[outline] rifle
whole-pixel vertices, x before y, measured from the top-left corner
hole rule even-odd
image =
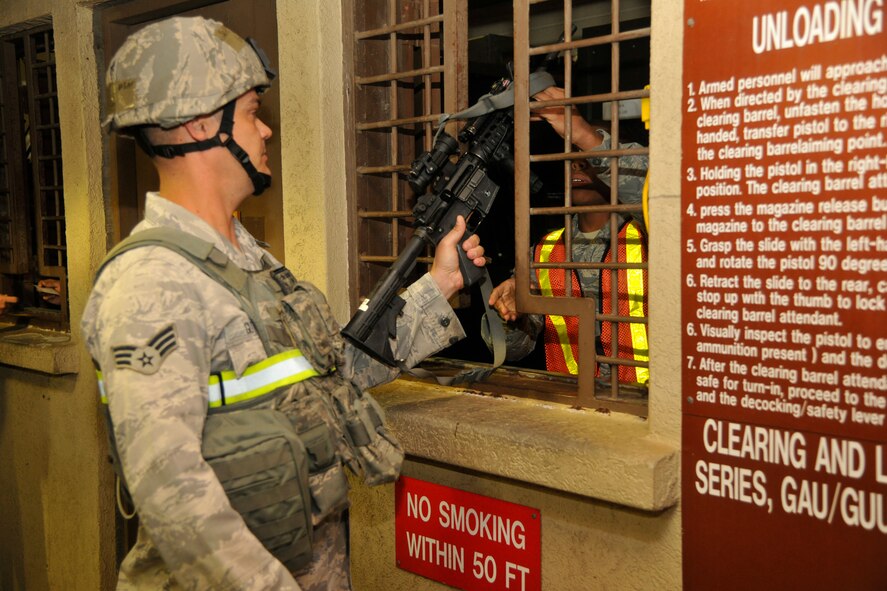
[[[513,95],[510,78],[502,78],[471,108],[455,115],[442,117],[432,149],[425,152],[412,162],[408,180],[410,187],[419,196],[413,211],[415,232],[397,259],[386,272],[341,332],[355,346],[389,366],[397,366],[388,339],[396,337],[396,319],[406,302],[397,295],[404,286],[419,256],[427,245],[435,246],[454,226],[458,215],[466,220],[466,232],[460,242],[472,236],[490,211],[499,189],[488,173],[492,167],[500,167],[513,176],[514,166],[511,145],[514,131],[513,108]],[[487,290],[491,289],[489,275],[486,269],[476,267],[468,258],[463,249],[458,248],[460,268],[466,287],[485,282]],[[443,129],[447,119],[470,119],[456,140]],[[550,75],[544,72],[544,76],[537,76],[536,92],[554,83]],[[531,192],[541,191],[542,182],[531,173]],[[460,142],[468,146],[455,163],[451,159],[459,150]]]

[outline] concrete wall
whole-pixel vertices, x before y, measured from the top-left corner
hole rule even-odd
[[[539,508],[543,516],[543,580],[545,590],[680,588],[681,563],[677,468],[680,427],[678,288],[678,228],[681,1],[659,0],[653,4],[653,130],[651,134],[652,218],[651,326],[654,380],[649,420],[508,402],[400,382],[378,393],[411,456],[404,472],[418,478]],[[91,364],[81,346],[78,325],[94,269],[106,248],[97,80],[91,3],[68,0],[4,0],[0,5],[0,28],[48,14],[54,17],[68,220],[69,268],[75,374],[54,377],[38,370],[0,365],[0,590],[17,590],[114,588],[114,510]],[[347,245],[342,239],[345,227],[344,120],[342,8],[338,2],[278,2],[282,169],[287,265],[325,290],[340,320],[348,316]],[[393,556],[393,486],[366,489],[355,483],[353,520],[354,576],[357,591],[439,589],[440,585],[396,569]],[[0,364],[31,356],[28,349],[0,347]],[[462,439],[443,436],[455,424]],[[528,436],[514,440],[522,425]],[[514,427],[490,427],[518,420]]]

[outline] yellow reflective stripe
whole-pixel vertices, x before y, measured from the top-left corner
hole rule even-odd
[[[222,406],[222,389],[224,388],[226,404],[232,404],[260,396],[281,387],[294,384],[319,374],[296,348],[277,354],[247,368],[241,377],[237,377],[234,371],[226,371],[210,376],[208,384],[209,396],[209,406],[212,408]],[[101,402],[106,405],[108,401],[101,371],[96,370]]]
[[[549,262],[552,252],[564,231],[564,227],[550,233],[543,238],[539,262],[545,263]],[[539,275],[540,285],[543,295],[550,297],[553,295],[550,286],[549,269],[545,268],[543,269],[538,269]]]
[[[626,269],[627,278],[629,309],[629,317],[643,317],[644,286],[644,269]],[[629,323],[630,327],[634,357],[635,361],[649,361],[649,348],[647,336],[646,325],[639,323]],[[628,263],[643,263],[642,239],[639,231],[634,224],[627,224],[626,229],[626,258]],[[644,367],[635,367],[639,383],[645,383],[649,381],[649,369]]]
[[[102,374],[100,370],[96,370],[100,399],[101,403],[107,404],[107,397],[104,385],[103,378]]]
[[[578,374],[578,364],[573,355],[572,348],[570,345],[568,331],[566,326],[565,317],[558,315],[549,315],[549,318],[555,328],[558,335],[560,346],[564,355],[565,363],[570,374]]]
[[[222,391],[224,391],[225,404],[232,404],[260,396],[279,388],[296,383],[319,374],[302,355],[299,350],[293,349],[268,358],[247,368],[239,379],[233,371],[221,371],[221,386],[218,374],[210,376],[209,387],[209,406],[212,408],[222,406]]]
[[[578,364],[573,354],[564,316],[554,315],[548,315],[549,319],[555,328],[568,370],[572,374],[578,374]],[[565,229],[561,228],[550,233],[543,239],[539,262],[545,263],[549,262],[551,254]],[[554,297],[548,268],[537,269],[540,288],[542,295],[548,297]],[[572,282],[569,286],[565,285],[565,290],[572,290]]]

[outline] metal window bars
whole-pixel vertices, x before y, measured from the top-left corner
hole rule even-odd
[[[577,406],[605,408],[646,415],[646,388],[621,385],[614,370],[607,384],[595,379],[596,364],[647,366],[647,362],[597,355],[595,325],[600,322],[646,324],[646,319],[598,313],[596,298],[549,298],[529,293],[530,272],[543,267],[569,269],[647,269],[647,264],[568,261],[561,263],[536,263],[529,260],[530,221],[533,216],[563,216],[568,254],[572,243],[570,215],[592,211],[608,212],[612,249],[617,249],[617,229],[620,214],[641,215],[641,206],[618,203],[619,157],[647,155],[647,148],[620,148],[615,139],[613,150],[580,151],[572,147],[572,130],[567,125],[562,152],[530,155],[530,117],[533,110],[548,107],[563,107],[569,123],[571,110],[581,105],[612,103],[612,112],[618,112],[618,102],[649,97],[649,91],[637,88],[620,90],[620,43],[650,37],[649,27],[620,30],[620,1],[610,1],[610,32],[583,39],[573,39],[570,24],[564,26],[564,42],[530,47],[530,7],[544,0],[514,0],[516,126],[515,133],[515,266],[519,309],[529,313],[579,316],[580,365]],[[466,0],[372,0],[353,5],[354,136],[356,213],[358,271],[352,300],[368,293],[389,264],[395,260],[412,229],[401,221],[410,217],[409,190],[404,177],[414,156],[431,147],[435,124],[441,112],[455,112],[467,106],[467,38],[468,4]],[[530,58],[554,51],[571,51],[600,46],[610,47],[610,91],[572,96],[573,76],[571,60],[564,60],[564,83],[567,95],[563,100],[532,102],[526,97]],[[608,158],[613,189],[609,205],[573,206],[569,175],[570,159],[592,157]],[[563,206],[531,207],[528,189],[530,164],[559,161],[565,163],[565,200]],[[573,2],[563,1],[563,23],[573,23]],[[619,118],[611,119],[609,131],[612,138],[620,138]],[[613,350],[617,350],[618,330],[611,330]],[[616,301],[618,282],[614,281],[609,297]]]
[[[358,295],[366,295],[387,267],[396,259],[412,232],[411,226],[401,222],[411,216],[411,192],[405,180],[412,160],[423,151],[431,148],[436,124],[442,112],[460,108],[457,55],[464,52],[465,0],[443,2],[428,0],[371,0],[354,4],[354,68],[355,102],[356,199],[358,247]],[[418,259],[423,263],[431,263],[428,256]]]
[[[611,113],[619,113],[618,101],[649,97],[649,91],[641,89],[620,90],[620,42],[650,36],[649,27],[620,32],[620,1],[610,1],[610,33],[577,40],[572,39],[573,1],[563,1],[563,42],[530,48],[530,5],[541,4],[543,0],[515,0],[514,18],[515,46],[515,83],[516,245],[530,244],[530,217],[540,215],[564,215],[566,261],[562,263],[542,263],[530,261],[526,249],[516,248],[517,307],[527,313],[575,316],[579,319],[578,341],[579,363],[577,405],[583,407],[599,407],[637,414],[646,414],[646,386],[630,386],[619,381],[617,366],[649,367],[648,361],[600,355],[597,350],[596,327],[598,323],[611,323],[611,351],[619,351],[618,324],[647,325],[647,318],[600,313],[596,296],[552,298],[531,294],[529,284],[530,272],[543,268],[570,269],[600,269],[602,273],[616,273],[618,269],[648,269],[647,263],[572,261],[572,215],[588,212],[609,212],[610,250],[617,253],[620,214],[641,215],[643,206],[619,204],[619,157],[648,154],[648,148],[620,148],[617,140],[620,136],[618,115],[611,118],[609,132],[613,140],[612,149],[591,151],[574,150],[572,142],[572,110],[582,104],[611,102]],[[557,51],[568,52],[598,45],[610,45],[610,92],[572,97],[573,76],[571,59],[564,59],[565,98],[560,100],[530,101],[527,95],[530,57]],[[610,201],[609,205],[573,206],[570,178],[570,160],[589,157],[608,158],[610,170]],[[530,163],[563,160],[565,181],[565,202],[563,207],[531,207],[528,188]],[[530,154],[530,118],[534,110],[551,107],[563,107],[565,124],[563,153]],[[602,295],[610,299],[610,310],[618,310],[618,281],[611,281],[610,293]],[[606,364],[613,368],[607,380],[595,379],[597,364]]]
[[[41,275],[62,276],[67,262],[62,167],[61,139],[56,82],[55,52],[52,28],[30,32],[26,40],[25,65],[28,77],[30,112],[30,138],[36,206],[39,257],[38,264]]]
[[[41,19],[36,23],[30,23],[0,33],[0,115],[2,128],[0,149],[0,272],[23,276],[29,274],[59,278],[61,297],[60,311],[56,312],[33,308],[33,316],[67,329],[68,315],[66,284],[67,251],[62,158],[61,129],[58,111],[54,38],[51,23]],[[31,252],[32,239],[36,251]]]

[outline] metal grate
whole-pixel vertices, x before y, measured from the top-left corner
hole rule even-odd
[[[68,320],[66,289],[66,267],[67,263],[61,139],[56,80],[55,50],[52,27],[42,22],[4,31],[0,38],[0,271],[19,283],[18,294],[27,296],[21,315],[31,316],[51,325],[66,328]],[[34,281],[42,277],[58,278],[62,302],[58,310],[39,305],[40,299],[32,294]]]
[[[54,42],[51,28],[27,34],[25,67],[28,72],[30,112],[30,142],[32,155],[34,186],[33,192],[36,198],[38,257],[39,270],[42,275],[61,276],[67,264],[63,188],[61,142],[56,82]]]
[[[442,112],[459,106],[455,60],[458,49],[459,27],[464,28],[465,2],[447,2],[447,14],[442,13],[440,1],[422,0],[371,0],[353,3],[354,35],[354,116],[358,261],[357,296],[367,295],[384,271],[398,256],[402,247],[412,234],[412,227],[406,221],[411,215],[413,196],[406,181],[411,162],[423,151],[431,148],[435,124]],[[430,263],[430,258],[420,256],[420,263]]]
[[[28,234],[20,229],[29,226],[28,209],[22,163],[26,161],[23,150],[18,88],[16,44],[3,42],[0,45],[0,272],[11,274],[27,273],[30,252]]]
[[[620,311],[617,293],[619,270],[647,271],[647,262],[627,262],[616,257],[614,262],[572,260],[573,247],[572,216],[579,214],[607,214],[610,238],[609,250],[619,252],[618,233],[627,217],[642,219],[642,206],[621,203],[619,194],[621,177],[630,171],[620,171],[620,160],[630,156],[647,156],[648,148],[639,146],[623,147],[619,116],[611,117],[607,129],[612,139],[612,150],[585,150],[573,144],[573,111],[586,106],[585,113],[594,112],[593,106],[598,105],[602,112],[619,113],[619,101],[647,98],[650,92],[642,88],[627,88],[621,78],[620,50],[623,43],[650,37],[649,26],[622,30],[620,0],[610,0],[610,25],[585,38],[576,38],[572,27],[574,3],[570,0],[546,3],[530,0],[516,0],[514,18],[515,46],[516,142],[516,239],[518,245],[533,243],[530,232],[531,222],[535,216],[562,216],[558,225],[563,227],[565,262],[543,263],[532,260],[527,249],[517,248],[515,269],[518,288],[518,308],[529,313],[579,317],[578,404],[584,407],[604,407],[645,415],[646,385],[621,381],[619,368],[629,366],[648,369],[647,356],[637,354],[631,359],[618,355],[603,356],[598,350],[599,330],[609,333],[611,351],[619,351],[619,326],[647,326],[646,316],[603,314],[598,299],[609,299],[609,310]],[[603,281],[605,272],[611,274],[610,293],[588,294],[575,298],[568,289],[565,298],[544,297],[530,290],[530,275],[540,269],[567,269],[569,275],[584,270],[599,270]],[[608,160],[610,203],[573,205],[574,190],[569,180],[571,161],[590,158]],[[554,74],[566,91],[563,99],[530,102],[526,97],[531,59],[553,52],[564,52],[563,69]],[[551,206],[532,206],[528,189],[528,167],[541,162],[563,162],[563,205]],[[564,114],[563,147],[560,151],[530,154],[530,117],[540,109],[562,108]],[[575,70],[574,60],[581,65],[583,52],[593,51],[598,48],[609,48],[609,89],[592,90]],[[531,20],[539,13],[551,20],[553,4],[562,14],[563,42],[532,47],[530,43]],[[599,365],[610,370],[602,379],[594,377]],[[536,5],[547,4],[545,12]]]
[[[613,150],[583,150],[573,146],[570,124],[555,149],[531,152],[531,138],[543,124],[530,124],[530,117],[541,108],[563,108],[568,122],[575,109],[589,119],[602,119],[606,110],[619,114],[619,105],[648,97],[649,63],[649,0],[635,0],[627,10],[618,0],[588,2],[523,0],[486,2],[411,0],[373,0],[350,3],[353,51],[350,58],[353,75],[353,177],[350,181],[357,243],[352,254],[359,263],[352,279],[352,302],[369,293],[409,237],[412,196],[404,177],[412,160],[431,145],[439,113],[463,110],[468,104],[468,27],[475,13],[487,20],[482,26],[494,39],[482,48],[499,47],[501,40],[513,34],[516,95],[514,245],[514,266],[519,310],[528,313],[578,316],[579,320],[579,377],[529,371],[494,373],[490,381],[472,386],[480,390],[521,389],[515,380],[529,382],[526,391],[545,391],[548,398],[566,394],[580,406],[613,408],[639,414],[646,414],[646,385],[619,382],[618,366],[648,367],[648,361],[598,354],[596,327],[609,322],[612,350],[618,351],[618,326],[633,325],[646,326],[646,318],[598,311],[598,294],[560,298],[545,297],[531,291],[529,277],[543,268],[614,273],[626,269],[646,272],[647,263],[575,261],[569,255],[563,263],[534,263],[530,247],[540,239],[540,228],[565,227],[565,252],[570,253],[573,239],[570,220],[573,215],[593,212],[606,214],[611,235],[610,249],[618,249],[617,234],[624,216],[641,217],[642,205],[620,203],[618,186],[628,158],[647,155],[646,141],[628,148],[614,141]],[[606,204],[576,205],[570,181],[570,160],[592,157],[604,160],[614,187]],[[565,99],[530,103],[526,96],[530,66],[552,51],[567,55],[555,76],[566,91]],[[529,196],[529,167],[560,169],[562,196],[558,202]],[[606,127],[609,135],[620,140],[630,135],[618,117],[611,117]],[[571,25],[580,11],[589,23],[574,35]],[[606,378],[594,377],[598,362],[613,368]],[[499,76],[504,70],[498,56],[488,57]],[[635,62],[644,41],[648,47],[640,66]],[[605,296],[617,302],[617,281]],[[550,42],[531,41],[531,29]],[[554,21],[559,32],[553,35],[537,31],[551,28]],[[513,220],[489,220],[485,223],[506,226]],[[550,43],[563,30],[563,42]],[[599,19],[602,6],[610,13]],[[608,72],[603,80],[595,69]]]

